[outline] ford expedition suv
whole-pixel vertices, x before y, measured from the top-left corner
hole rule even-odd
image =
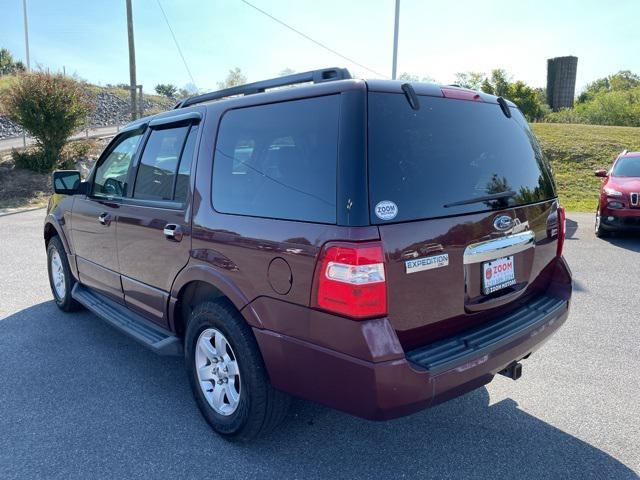
[[[335,68],[291,75],[188,98],[171,111],[132,122],[112,140],[84,182],[77,171],[57,171],[44,227],[50,282],[55,301],[66,312],[81,305],[159,354],[183,355],[197,405],[214,430],[226,438],[246,440],[272,429],[285,415],[290,394],[365,418],[381,420],[410,414],[487,384],[498,373],[517,380],[525,360],[567,320],[571,290],[571,273],[562,255],[566,217],[558,202],[551,171],[525,119],[515,105],[502,98],[455,87],[393,81],[352,79],[347,70]]]

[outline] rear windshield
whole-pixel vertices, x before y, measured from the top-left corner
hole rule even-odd
[[[503,208],[542,201],[555,197],[552,177],[535,138],[521,113],[512,107],[512,118],[507,118],[497,104],[423,96],[419,96],[420,110],[413,110],[403,94],[373,93],[369,95],[368,154],[371,222],[376,223],[398,222],[469,213]],[[481,198],[509,191],[516,194],[500,200]],[[449,205],[461,202],[465,204]]]
[[[616,162],[613,170],[612,175],[616,177],[640,177],[640,157],[622,157]]]

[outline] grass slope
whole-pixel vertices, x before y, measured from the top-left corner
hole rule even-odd
[[[636,151],[640,150],[640,127],[624,127],[572,124],[532,123],[533,130],[553,168],[562,204],[569,210],[590,212],[595,211],[601,179],[594,176],[594,170],[601,168],[609,168],[617,155],[623,150]]]

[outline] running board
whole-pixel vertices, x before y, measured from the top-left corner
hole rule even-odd
[[[155,325],[145,318],[122,305],[109,299],[104,296],[76,283],[71,292],[72,297],[90,311],[114,327],[123,332],[158,354],[176,356],[184,354],[181,340],[170,332]]]

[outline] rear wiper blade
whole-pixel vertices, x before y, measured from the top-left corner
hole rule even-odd
[[[409,104],[413,110],[420,110],[420,104],[418,98],[412,85],[408,83],[401,84],[401,88]]]
[[[479,197],[476,197],[468,199],[447,204],[444,205],[444,208],[448,208],[458,206],[470,204],[495,200],[499,200],[504,198],[508,198],[516,196],[516,192],[512,191],[507,191]]]

